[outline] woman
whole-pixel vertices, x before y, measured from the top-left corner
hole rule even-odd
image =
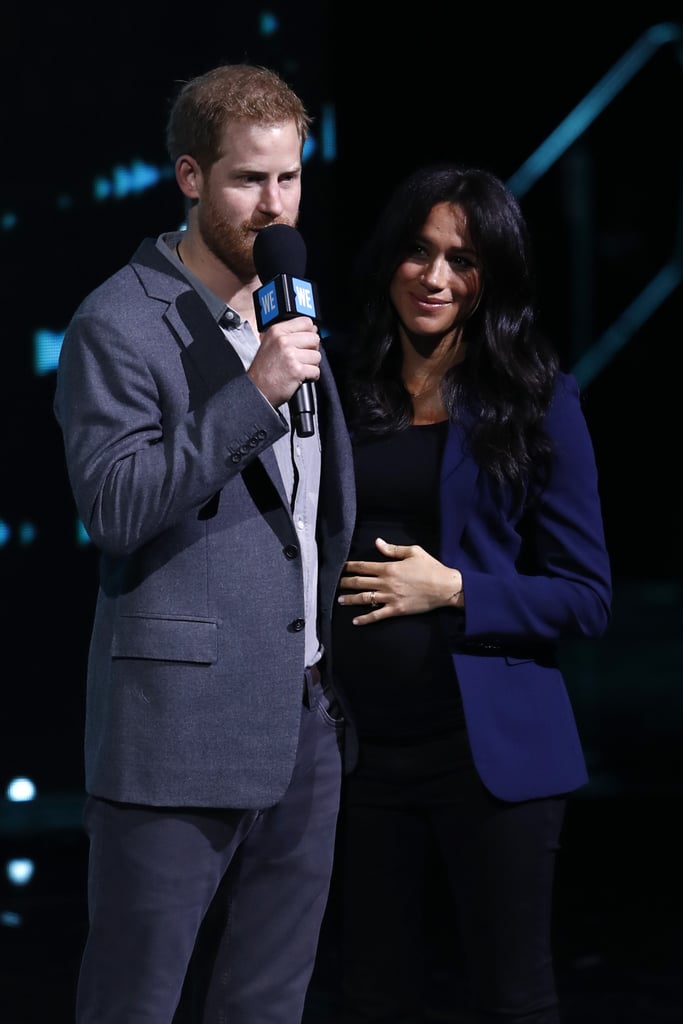
[[[569,637],[601,637],[610,618],[611,586],[594,455],[575,379],[559,369],[558,358],[534,329],[534,292],[529,238],[517,201],[500,180],[483,169],[442,166],[420,169],[400,185],[381,217],[360,261],[360,312],[352,343],[342,346],[330,339],[326,348],[336,368],[353,443],[358,500],[356,532],[335,615],[334,668],[349,699],[359,739],[359,765],[345,781],[337,871],[343,911],[343,1023],[424,1021],[419,963],[432,851],[436,851],[453,898],[454,918],[476,1020],[556,1024],[559,1012],[551,948],[552,888],[566,795],[588,781],[585,761],[558,659],[558,646]]]

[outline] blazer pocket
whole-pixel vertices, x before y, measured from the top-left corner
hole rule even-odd
[[[120,616],[116,623],[112,644],[112,658],[133,658],[213,664],[217,661],[217,621],[213,620],[168,616],[163,617],[141,616]]]

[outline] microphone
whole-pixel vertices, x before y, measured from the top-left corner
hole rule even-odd
[[[319,318],[317,290],[314,283],[303,278],[306,268],[307,251],[303,238],[296,229],[288,225],[277,223],[260,230],[254,241],[253,255],[256,271],[263,284],[254,294],[254,304],[259,331],[263,331],[272,324],[301,315],[308,316],[317,322]],[[304,381],[297,389],[289,401],[290,414],[298,436],[307,437],[314,435],[315,389],[312,381]]]

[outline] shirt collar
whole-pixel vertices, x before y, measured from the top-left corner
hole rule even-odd
[[[197,277],[189,270],[178,256],[177,247],[185,235],[185,231],[176,231],[160,234],[157,239],[156,247],[185,278],[195,291],[199,292],[217,323],[228,328],[240,327],[242,323],[241,317],[235,310],[220,299]]]

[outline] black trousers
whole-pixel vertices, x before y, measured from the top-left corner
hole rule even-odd
[[[465,731],[413,743],[362,743],[358,770],[344,780],[337,868],[341,924],[342,1006],[339,1024],[423,1024],[427,1019],[428,894],[433,886],[435,854],[449,891],[442,895],[463,957],[464,995],[471,1008],[471,1021],[513,1024],[557,1024],[559,1017],[551,944],[554,868],[566,803],[563,797],[508,804],[495,798],[482,786],[473,764]]]

